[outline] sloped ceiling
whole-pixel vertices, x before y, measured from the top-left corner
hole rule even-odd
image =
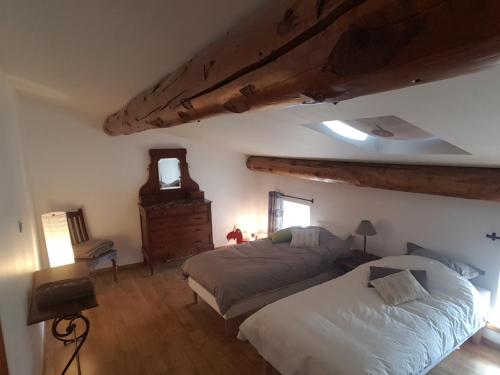
[[[45,0],[41,1],[25,0],[0,0],[0,66],[7,73],[59,91],[66,99],[66,105],[105,115],[117,110],[134,95],[186,61],[196,52],[223,35],[228,30],[237,26],[268,0],[124,0]]]
[[[58,1],[0,0],[0,68],[10,76],[12,84],[22,91],[43,96],[64,106],[103,117],[117,109],[141,90],[188,59],[197,51],[229,29],[242,22],[259,7],[265,4],[267,0],[199,0],[155,1],[114,0]],[[161,136],[170,134],[209,143],[216,147],[226,147],[248,154],[299,157],[439,164],[500,166],[500,67],[453,79],[355,99],[335,105],[327,104],[299,106],[265,110],[236,115],[230,114],[156,132]],[[395,115],[471,153],[471,155],[388,155],[364,151],[355,146],[325,136],[301,125],[327,120],[341,120],[389,115]]]

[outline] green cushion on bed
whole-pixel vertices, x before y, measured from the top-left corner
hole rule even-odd
[[[286,228],[286,229],[279,230],[275,232],[271,235],[271,239],[272,243],[290,242],[292,239],[292,233],[290,228]]]

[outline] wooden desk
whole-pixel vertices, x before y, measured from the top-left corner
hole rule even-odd
[[[79,352],[85,341],[90,328],[90,321],[80,312],[98,306],[95,290],[92,295],[41,308],[36,304],[36,295],[41,283],[59,282],[62,280],[70,280],[86,278],[90,280],[91,276],[90,269],[86,263],[77,263],[73,264],[34,272],[33,277],[32,289],[30,294],[27,324],[30,325],[53,319],[52,328],[51,332],[56,339],[66,344],[75,344],[75,350],[61,374],[64,375],[75,358],[77,359],[78,374],[81,374],[79,356]],[[81,333],[76,332],[81,329]]]

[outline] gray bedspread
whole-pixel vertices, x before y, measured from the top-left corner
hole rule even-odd
[[[264,239],[224,248],[205,252],[190,258],[182,265],[184,275],[193,279],[214,295],[222,314],[228,311],[231,306],[244,299],[316,276],[331,269],[334,261],[339,255],[349,250],[349,242],[338,238],[322,227],[320,233],[320,246],[316,248],[298,248],[290,247],[290,242],[273,244],[270,239]]]

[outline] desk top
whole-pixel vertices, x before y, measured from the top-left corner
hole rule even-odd
[[[35,301],[35,294],[38,287],[44,283],[55,282],[74,279],[80,279],[83,277],[91,278],[89,266],[86,263],[81,262],[77,263],[49,269],[40,270],[33,273],[33,282],[29,300],[27,324],[30,325],[60,317],[75,314],[87,309],[93,308],[98,306],[97,299],[94,292],[92,296],[76,299],[41,309],[37,305]]]

